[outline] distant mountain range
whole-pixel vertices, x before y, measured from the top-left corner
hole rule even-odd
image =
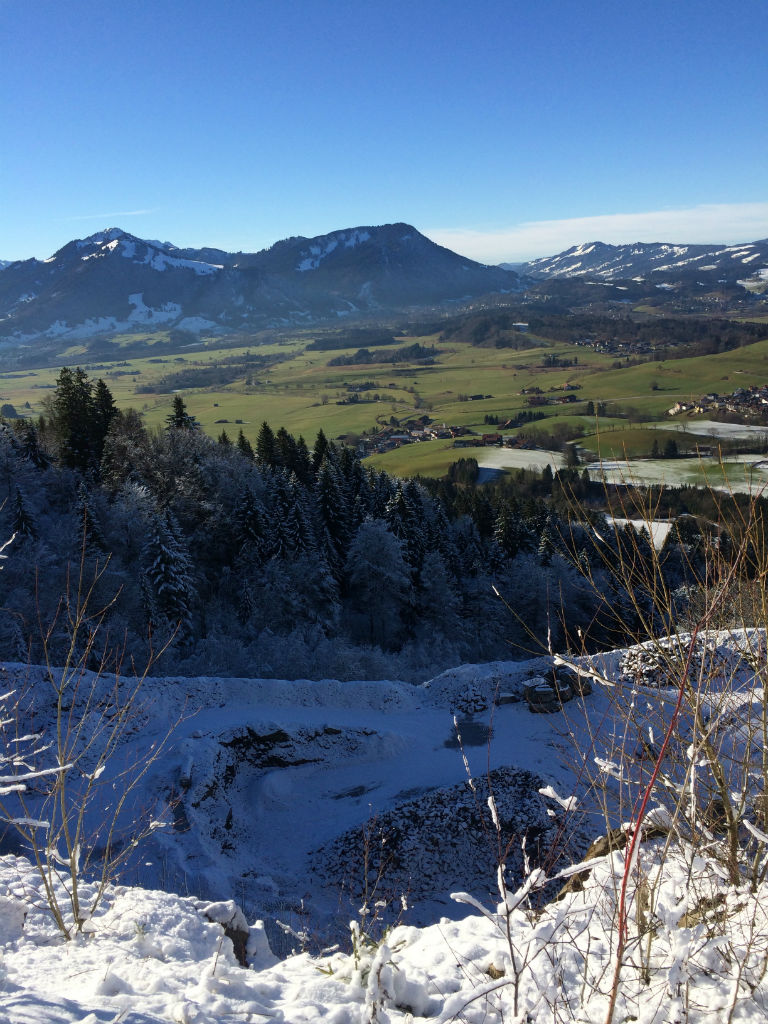
[[[644,278],[660,282],[680,281],[684,283],[701,282],[708,285],[723,280],[729,284],[757,277],[768,268],[768,238],[755,242],[738,245],[675,245],[663,243],[642,243],[615,245],[593,242],[575,246],[555,256],[537,259],[521,265],[515,263],[514,270],[538,280],[559,277],[591,277],[609,280]],[[509,269],[512,265],[502,264]]]
[[[565,309],[595,299],[572,292],[592,281],[625,282],[630,291],[659,295],[658,288],[674,289],[676,295],[718,291],[727,285],[739,293],[768,290],[768,239],[739,245],[673,245],[664,243],[617,245],[594,242],[572,247],[561,254],[520,265],[484,266],[436,244],[406,223],[344,229],[313,238],[292,237],[256,253],[230,253],[214,248],[184,249],[167,242],[141,239],[115,227],[69,243],[46,260],[0,261],[0,354],[52,355],[76,340],[87,340],[90,353],[106,355],[111,339],[120,333],[175,329],[195,335],[252,333],[261,329],[456,309],[458,304],[494,296],[493,303],[521,300],[526,289],[531,302],[549,282],[569,293],[560,296]]]
[[[519,275],[501,268],[482,265],[435,244],[410,225],[399,223],[375,227],[356,227],[313,238],[292,237],[256,253],[230,253],[211,248],[182,249],[165,242],[143,240],[115,227],[67,244],[48,259],[17,261],[0,269],[0,342],[23,344],[176,327],[195,332],[236,332],[286,324],[299,324],[432,307],[485,294],[520,290]]]

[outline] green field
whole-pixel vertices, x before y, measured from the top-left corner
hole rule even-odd
[[[172,393],[140,393],[169,373],[187,369],[204,370],[221,361],[247,355],[279,356],[285,360],[265,368],[256,368],[223,386],[181,389],[188,409],[213,437],[225,430],[233,438],[241,428],[253,442],[263,420],[311,440],[320,427],[332,438],[360,436],[394,420],[400,423],[427,414],[434,422],[467,427],[480,434],[496,429],[483,421],[488,414],[504,420],[529,407],[523,389],[537,387],[549,399],[567,394],[561,390],[565,384],[579,385],[576,403],[545,407],[546,419],[522,428],[528,433],[564,429],[584,431],[578,443],[605,458],[648,455],[655,437],[661,446],[672,435],[684,451],[687,443],[679,434],[665,434],[676,426],[665,413],[677,400],[689,400],[712,390],[723,393],[768,380],[768,339],[725,354],[618,367],[616,357],[541,338],[528,338],[535,347],[523,350],[481,348],[454,341],[441,343],[437,336],[403,338],[403,343],[435,344],[439,350],[435,365],[402,364],[328,365],[333,356],[353,353],[357,350],[309,351],[305,345],[316,335],[301,331],[292,338],[279,338],[240,348],[214,347],[187,353],[170,350],[165,336],[158,335],[151,355],[122,359],[118,356],[141,337],[124,338],[115,360],[84,364],[92,378],[104,377],[120,408],[132,406],[142,413],[148,426],[160,426],[171,409]],[[46,368],[0,374],[0,403],[11,403],[23,416],[35,416],[44,411],[44,400],[52,394],[58,369]],[[466,452],[452,448],[449,441],[409,445],[372,461],[400,475],[439,474]],[[574,367],[542,367],[544,356],[578,360]],[[599,422],[584,411],[587,401],[607,403]],[[374,387],[356,394],[349,389],[367,383]],[[71,365],[78,365],[78,350],[73,346]],[[379,350],[386,356],[393,348]]]

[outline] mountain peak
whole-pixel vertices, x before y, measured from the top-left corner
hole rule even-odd
[[[98,245],[107,243],[127,237],[135,237],[130,235],[122,229],[117,227],[111,227],[95,233],[79,241],[84,244]]]
[[[43,337],[53,345],[65,338],[96,338],[142,328],[160,330],[176,327],[197,332],[241,332],[276,325],[360,317],[456,303],[495,292],[509,293],[519,287],[516,273],[486,267],[438,245],[407,223],[345,228],[322,236],[288,238],[261,252],[232,254],[213,249],[181,249],[135,236],[114,225],[80,240],[72,240],[46,261],[3,271],[0,289],[0,337],[21,341]]]
[[[524,265],[523,272],[535,278],[568,277],[592,277],[610,281],[626,278],[661,280],[659,275],[696,283],[722,283],[723,277],[734,283],[753,274],[768,264],[768,247],[765,242],[755,242],[732,245],[679,244],[662,242],[616,245],[595,241],[574,246],[554,256],[535,259]]]

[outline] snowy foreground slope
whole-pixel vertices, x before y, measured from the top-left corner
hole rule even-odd
[[[457,922],[445,920],[424,929],[397,926],[377,948],[363,948],[358,955],[338,952],[314,957],[301,953],[275,963],[259,926],[251,928],[248,968],[239,965],[230,940],[208,916],[231,916],[232,908],[142,889],[117,888],[105,912],[92,922],[90,933],[68,944],[57,938],[46,915],[35,909],[40,886],[26,862],[7,857],[0,861],[1,1020],[21,1024],[147,1024],[158,1021],[186,1024],[276,1020],[292,1024],[433,1021],[499,1022],[604,1021],[607,1009],[616,944],[615,905],[622,855],[598,863],[584,890],[547,907],[537,917],[523,908],[505,913],[502,906]],[[636,909],[628,922],[632,939],[622,972],[615,1021],[721,1023],[735,1005],[734,1021],[762,1021],[768,1016],[768,987],[765,976],[768,953],[768,887],[728,891],[714,862],[691,851],[687,857],[661,862],[658,842],[643,849],[640,865],[646,885],[655,892],[654,931],[639,942]]]
[[[387,682],[354,684],[236,680],[147,680],[151,704],[134,730],[131,744],[153,743],[184,707],[198,711],[178,724],[169,754],[147,778],[141,800],[153,813],[166,794],[181,793],[170,827],[151,836],[130,878],[146,885],[112,887],[81,935],[68,943],[59,936],[45,907],[39,876],[22,856],[0,857],[0,1022],[104,1022],[333,1021],[600,1021],[606,1019],[615,973],[618,935],[617,906],[624,870],[623,850],[590,862],[591,875],[558,901],[551,900],[589,840],[606,830],[605,820],[573,813],[561,798],[574,794],[589,811],[588,775],[602,781],[611,824],[628,817],[651,767],[645,755],[658,743],[674,702],[652,657],[630,651],[599,656],[594,692],[554,714],[533,714],[519,697],[530,676],[547,668],[546,661],[462,667],[419,687]],[[743,803],[745,866],[757,858],[751,885],[730,875],[714,825],[693,838],[679,822],[656,838],[644,839],[628,870],[626,936],[613,1019],[647,1022],[761,1020],[768,1016],[768,889],[765,883],[765,839],[748,792]],[[762,634],[714,637],[691,664],[708,683],[699,696],[710,735],[727,724],[729,764],[746,766],[758,735],[743,725],[764,704],[756,676],[766,657]],[[360,828],[370,847],[395,845],[363,921],[361,934]],[[666,792],[678,793],[684,780],[704,773],[683,715],[674,747],[681,756],[664,767]],[[7,665],[3,689],[35,690],[37,730],[50,726],[41,671]],[[370,923],[379,895],[390,906],[409,904],[401,923],[385,934]],[[309,950],[276,960],[277,917],[293,926],[293,944]],[[510,844],[500,891],[496,879],[499,839]],[[652,808],[655,821],[671,822],[662,792]],[[323,952],[334,924],[341,944]],[[495,796],[496,814],[487,807],[487,778]],[[455,738],[454,715],[462,732],[464,758]],[[549,859],[548,848],[560,846],[560,862]],[[695,805],[698,782],[686,799]]]

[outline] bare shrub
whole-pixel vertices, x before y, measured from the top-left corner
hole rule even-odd
[[[159,651],[140,672],[123,673],[124,650],[110,639],[106,622],[111,605],[96,607],[96,592],[105,569],[97,566],[89,580],[86,576],[84,551],[78,577],[68,586],[52,622],[40,630],[44,662],[40,668],[28,667],[22,691],[14,695],[13,712],[0,724],[0,747],[6,762],[6,774],[0,797],[0,820],[13,830],[35,865],[43,883],[47,904],[61,934],[68,939],[84,930],[108,889],[128,862],[142,838],[163,825],[168,805],[154,809],[138,806],[140,784],[161,759],[175,722],[158,742],[142,742],[141,733],[148,716],[142,702],[142,687]],[[52,661],[53,638],[59,644],[63,633],[67,637],[66,656],[58,665]]]

